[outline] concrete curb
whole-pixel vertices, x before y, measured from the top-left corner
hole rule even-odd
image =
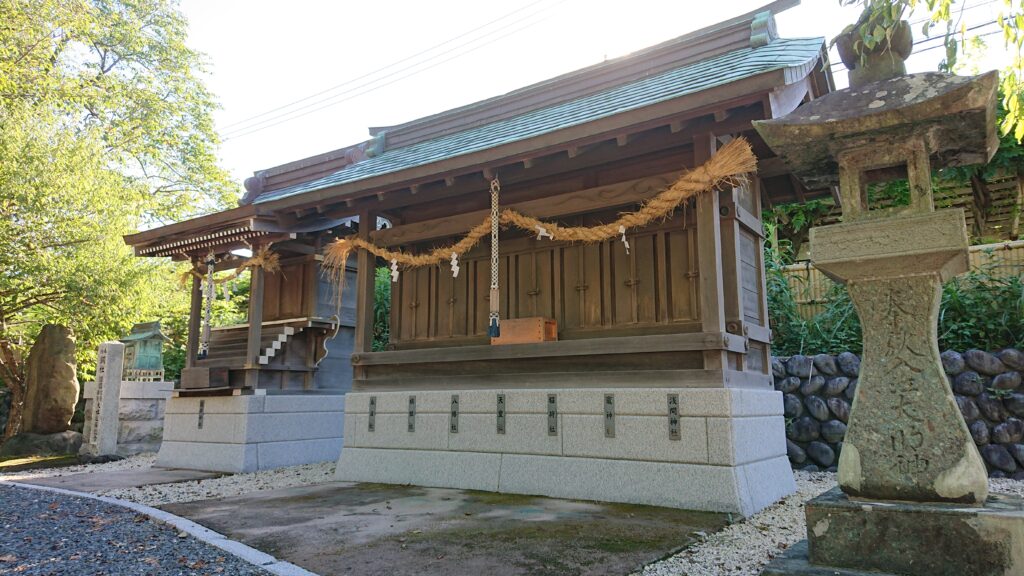
[[[171,526],[225,552],[278,576],[319,576],[314,573],[248,546],[240,542],[232,540],[223,535],[185,518],[151,507],[120,499],[64,489],[10,481],[0,481],[2,483],[18,487],[95,500],[129,509]]]

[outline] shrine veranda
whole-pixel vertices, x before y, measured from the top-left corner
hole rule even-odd
[[[161,463],[237,469],[268,467],[282,459],[323,458],[333,441],[341,448],[337,479],[478,489],[752,514],[795,489],[786,454],[781,395],[772,389],[760,212],[765,203],[814,198],[831,192],[802,187],[753,131],[751,121],[779,117],[831,90],[832,80],[823,64],[824,39],[779,39],[772,14],[794,3],[782,0],[748,14],[650,48],[475,104],[389,128],[374,129],[366,142],[259,172],[246,182],[247,195],[235,209],[127,237],[139,256],[167,257],[193,262],[188,364],[169,407]],[[490,214],[490,186],[500,180],[500,207],[564,226],[592,227],[614,221],[666,189],[684,172],[705,166],[723,146],[741,137],[748,139],[758,160],[757,172],[684,201],[669,217],[594,243],[563,241],[510,227],[500,229],[496,291],[492,291],[492,243],[486,238],[451,265],[393,266],[389,339],[383,350],[373,351],[375,268],[392,266],[361,249],[347,263],[340,308],[322,256],[337,239],[351,237],[407,254],[422,254],[457,241]],[[211,267],[223,271],[249,264],[253,294],[246,325],[208,329],[202,313]],[[489,333],[492,309],[502,321],[539,319],[557,326],[557,338],[492,345]],[[279,257],[273,265],[232,255],[239,247]]]

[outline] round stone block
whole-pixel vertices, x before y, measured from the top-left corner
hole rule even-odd
[[[823,422],[830,419],[829,409],[823,398],[813,395],[805,397],[804,404],[809,414],[818,420]]]
[[[850,352],[842,352],[836,358],[837,364],[841,371],[847,376],[851,378],[855,378],[859,376],[860,368],[860,358],[856,355]]]
[[[851,406],[844,398],[838,397],[833,397],[826,400],[830,412],[837,418],[844,423],[848,423],[849,419]]]
[[[803,355],[793,355],[786,363],[786,369],[788,374],[802,378],[809,378],[811,375],[813,365],[813,361],[810,357]]]
[[[962,355],[958,352],[952,350],[948,350],[940,354],[940,358],[944,371],[948,376],[953,377],[964,371],[966,365]]]
[[[833,356],[829,354],[818,354],[813,357],[813,363],[816,373],[826,376],[835,376],[838,372],[838,368]]]
[[[953,378],[952,385],[953,390],[958,394],[969,396],[976,396],[984,391],[984,382],[980,374],[974,371],[964,371]]]
[[[981,374],[988,376],[995,376],[1007,370],[1005,365],[994,355],[984,351],[975,349],[964,352],[963,356],[967,366]]]

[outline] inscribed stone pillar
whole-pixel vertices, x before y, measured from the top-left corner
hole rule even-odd
[[[108,455],[115,454],[117,449],[120,389],[124,358],[124,344],[117,342],[106,342],[100,345],[97,358],[96,379],[96,394],[89,420],[86,424],[86,435],[80,453],[91,455]]]

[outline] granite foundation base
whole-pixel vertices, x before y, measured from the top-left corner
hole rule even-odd
[[[342,446],[345,395],[323,395],[285,394],[264,396],[176,397],[169,399],[166,410],[163,439],[155,466],[233,473],[242,473],[281,467],[337,460]]]
[[[786,454],[781,394],[768,390],[698,389],[651,389],[563,389],[427,391],[347,394],[345,444],[335,473],[338,480],[470,489],[574,499],[630,503],[751,515],[796,490]],[[671,401],[677,401],[678,416],[670,421],[669,413]],[[504,403],[500,419],[497,408],[499,395]],[[546,410],[553,394],[553,412]],[[457,396],[458,408],[453,410],[453,396]],[[612,409],[604,411],[610,395]]]
[[[883,501],[851,500],[836,488],[808,502],[806,510],[809,541],[804,547],[795,548],[771,564],[763,573],[768,576],[825,574],[832,575],[890,574],[904,576],[1010,576],[1024,574],[1024,499],[1000,495],[990,496],[984,506]]]

